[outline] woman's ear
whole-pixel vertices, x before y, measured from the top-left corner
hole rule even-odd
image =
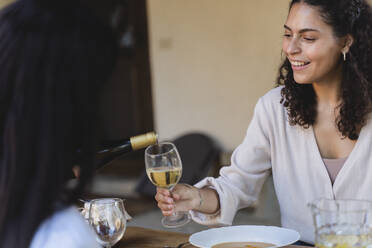
[[[342,52],[343,53],[348,53],[354,41],[354,37],[353,39],[352,35],[348,34],[344,37]]]

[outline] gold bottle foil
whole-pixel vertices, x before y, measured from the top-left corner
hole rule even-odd
[[[154,132],[148,132],[148,133],[136,136],[130,138],[130,140],[132,147],[133,150],[136,150],[147,147],[148,146],[157,143],[157,134]]]

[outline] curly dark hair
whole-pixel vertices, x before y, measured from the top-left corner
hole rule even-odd
[[[339,106],[339,115],[336,121],[337,126],[342,135],[352,140],[358,139],[360,129],[366,124],[367,115],[371,112],[372,92],[372,11],[371,7],[366,0],[292,0],[289,9],[296,3],[304,3],[319,9],[323,20],[333,28],[334,35],[339,38],[344,37],[349,34],[355,39],[347,55],[347,59],[344,64],[340,95],[343,100]],[[294,79],[292,68],[287,57],[280,67],[279,71],[279,75],[276,82],[277,86],[285,85],[281,92],[282,97],[281,102],[287,110],[289,121],[291,125],[297,125],[307,128],[314,124],[317,113],[316,108],[317,103],[314,90],[312,84],[297,84]]]

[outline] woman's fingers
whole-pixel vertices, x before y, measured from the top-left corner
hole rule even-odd
[[[172,204],[168,204],[158,203],[158,207],[163,211],[172,211],[174,209],[174,205]]]
[[[158,193],[162,194],[166,196],[170,196],[171,195],[169,190],[167,189],[157,187],[156,190],[157,188],[157,193]]]
[[[155,195],[155,199],[158,203],[158,207],[161,209],[162,213],[164,216],[168,216],[172,215],[174,208],[174,200],[173,200],[169,191],[170,190],[159,188],[157,188],[157,194]]]
[[[171,215],[175,211],[187,211],[192,209],[193,198],[195,198],[193,194],[194,187],[186,184],[179,184],[174,187],[171,193],[169,190],[162,188],[157,188],[157,192],[155,196],[156,201],[158,202],[158,206],[161,210],[163,215],[167,216]]]
[[[173,199],[158,192],[155,197],[158,203],[158,206],[162,212],[162,213],[164,216],[168,216],[172,215],[174,208],[175,208]]]
[[[173,198],[159,193],[158,192],[155,196],[155,200],[158,202],[170,204],[173,204],[174,203]]]

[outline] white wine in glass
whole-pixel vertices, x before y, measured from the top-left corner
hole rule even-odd
[[[158,187],[167,188],[173,188],[178,182],[182,174],[182,168],[176,168],[161,167],[157,168],[150,168],[146,170],[148,176],[152,183]]]
[[[146,171],[148,176],[150,180],[155,186],[172,190],[177,183],[180,179],[182,174],[182,162],[180,158],[179,154],[174,144],[169,142],[163,142],[147,147],[145,151],[145,157]],[[162,226],[170,228],[174,228],[182,226],[189,222],[190,218],[188,213],[182,212],[174,212],[172,216],[163,217],[162,222]]]

